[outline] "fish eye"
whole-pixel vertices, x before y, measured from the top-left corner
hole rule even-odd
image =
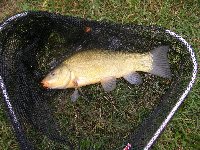
[[[55,75],[55,72],[53,72],[49,73],[53,76]]]

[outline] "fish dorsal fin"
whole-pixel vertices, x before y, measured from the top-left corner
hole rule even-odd
[[[142,82],[141,76],[136,72],[133,72],[128,74],[124,76],[122,77],[131,84],[141,84]]]
[[[115,89],[116,87],[116,78],[114,77],[107,77],[103,79],[102,78],[101,82],[103,89],[107,92],[109,92]]]

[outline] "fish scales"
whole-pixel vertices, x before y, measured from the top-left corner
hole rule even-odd
[[[143,71],[147,72],[152,69],[151,63],[152,65],[152,58],[149,53],[141,54],[117,52],[106,51],[96,50],[89,50],[91,51],[86,51],[80,52],[71,57],[64,62],[67,65],[77,78],[80,78],[86,82],[86,79],[90,82],[94,83],[95,81],[98,82],[102,79],[106,77],[113,76],[117,78],[119,78],[131,72],[136,71]],[[82,85],[81,81],[78,83]]]

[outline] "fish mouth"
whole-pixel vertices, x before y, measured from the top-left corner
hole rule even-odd
[[[42,79],[41,83],[44,88],[49,88],[49,83],[47,81],[43,80]]]
[[[42,80],[41,83],[44,88],[51,89],[63,89],[65,87],[63,86],[52,86],[48,81],[44,80]]]

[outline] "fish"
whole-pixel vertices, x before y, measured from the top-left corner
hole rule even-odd
[[[122,77],[131,84],[135,84],[138,85],[142,83],[142,79],[138,71],[145,72],[165,78],[171,79],[171,72],[169,63],[167,55],[169,50],[169,46],[160,46],[150,51],[143,53],[138,53],[117,51],[113,51],[100,49],[94,49],[82,51],[77,52],[69,57],[68,57],[60,64],[48,73],[45,78],[41,82],[43,87],[51,89],[61,89],[74,88],[75,90],[71,96],[71,101],[76,101],[79,96],[79,90],[81,87],[93,84],[99,83],[103,86],[104,91],[109,92],[116,88],[116,79]]]

